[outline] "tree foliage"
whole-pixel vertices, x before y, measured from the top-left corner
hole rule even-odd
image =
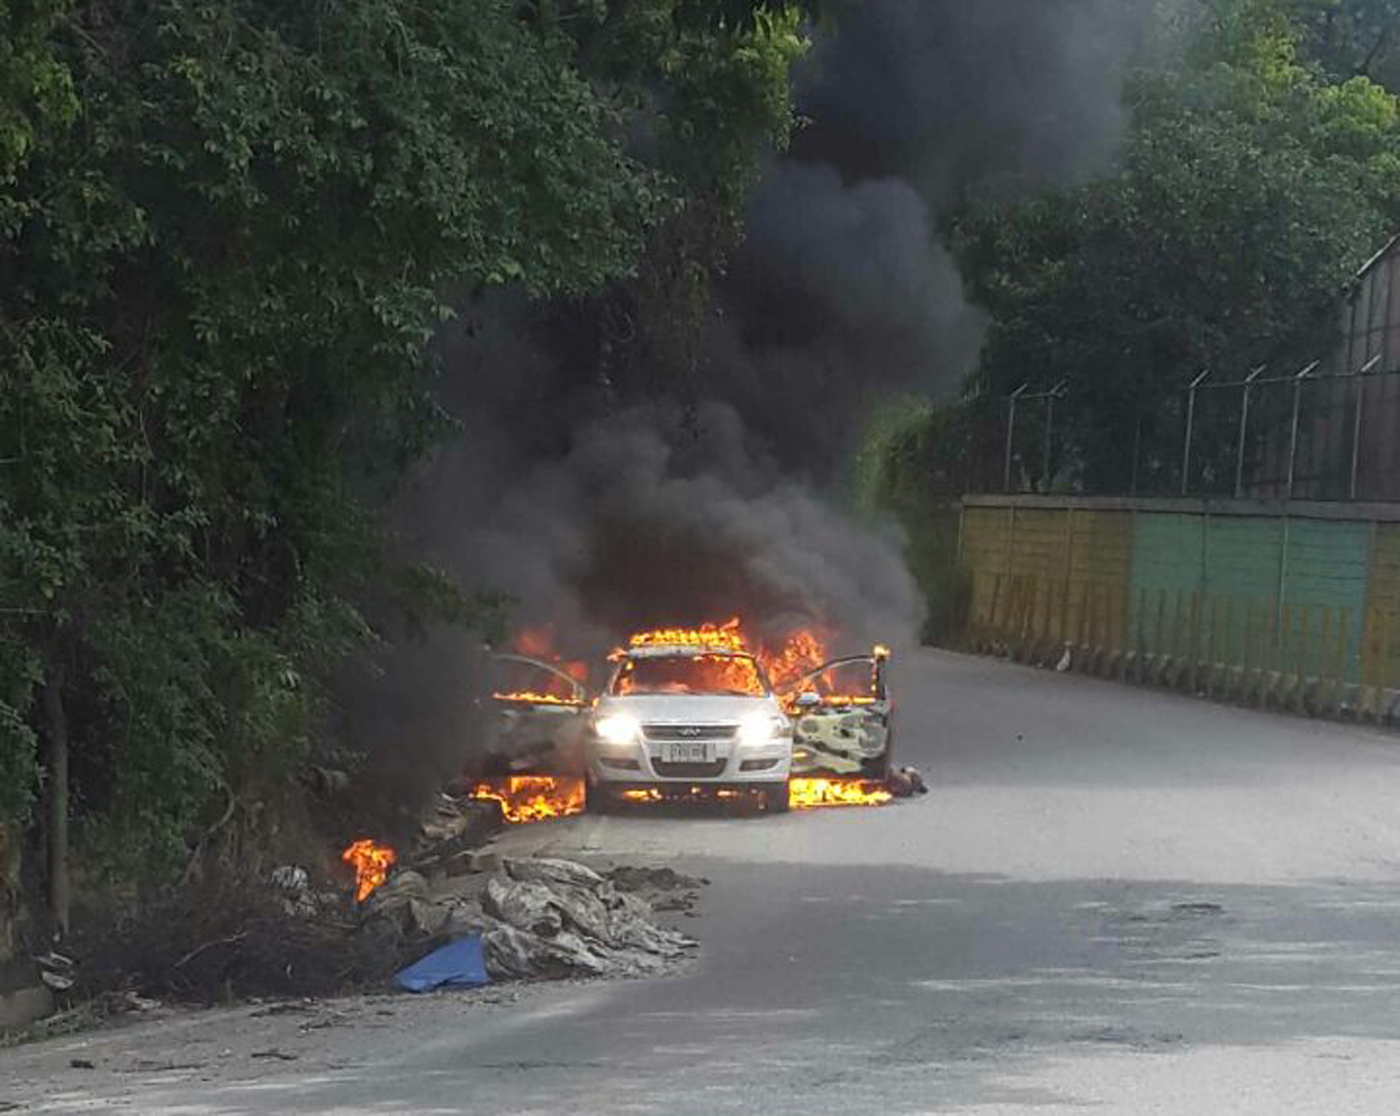
[[[591,67],[624,90],[642,91],[639,109],[649,159],[676,183],[684,204],[666,216],[650,240],[636,273],[575,306],[568,323],[571,349],[591,355],[580,367],[622,399],[668,395],[690,402],[697,389],[697,341],[714,284],[740,239],[744,201],[758,173],[761,153],[785,147],[794,124],[789,73],[806,48],[802,22],[818,10],[810,0],[729,0],[719,4],[689,0],[654,0],[611,8],[607,19],[581,32],[579,44]]]
[[[1364,75],[1335,73],[1315,57],[1316,28],[1298,13],[1323,9],[1293,0],[1231,0],[1210,6],[1210,20],[1195,29],[1185,57],[1134,76],[1126,95],[1129,127],[1116,167],[1081,187],[970,208],[956,223],[955,246],[972,294],[992,316],[981,365],[971,391],[969,435],[984,462],[980,484],[998,484],[1005,397],[1023,382],[1042,389],[1066,380],[1071,394],[1056,412],[1064,440],[1057,478],[1040,476],[1039,453],[1023,465],[1030,480],[1044,486],[1059,482],[1092,491],[1123,491],[1137,455],[1167,485],[1181,431],[1168,402],[1203,367],[1237,379],[1259,364],[1293,356],[1327,332],[1326,315],[1348,277],[1400,223],[1400,108],[1394,95]]]
[[[787,121],[786,64],[796,51],[798,9],[783,2],[727,5],[719,17],[683,0],[577,3],[213,0],[80,0],[0,3],[0,819],[23,816],[36,788],[40,685],[60,688],[71,726],[80,809],[123,834],[129,852],[174,855],[242,782],[288,770],[307,749],[328,675],[347,652],[376,637],[359,606],[371,592],[458,622],[480,620],[486,610],[430,572],[394,569],[377,511],[403,469],[446,428],[433,400],[430,340],[457,301],[508,284],[539,300],[585,298],[635,275],[658,231],[711,204],[736,221],[740,189],[725,174]],[[641,117],[655,118],[664,152],[634,142]]]

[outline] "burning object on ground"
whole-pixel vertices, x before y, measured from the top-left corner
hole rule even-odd
[[[883,782],[819,778],[794,778],[790,784],[791,805],[795,809],[808,809],[855,806],[883,806],[893,800],[894,795]]]
[[[356,885],[355,898],[357,902],[363,902],[386,881],[390,870],[397,860],[397,854],[393,848],[378,844],[370,839],[360,839],[353,842],[342,851],[341,860],[354,868],[356,875]]]
[[[503,777],[489,777],[475,780],[467,796],[474,799],[498,802],[506,822],[529,823],[582,813],[586,803],[586,788],[583,776],[512,775]]]

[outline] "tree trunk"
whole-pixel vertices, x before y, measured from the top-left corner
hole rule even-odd
[[[63,701],[64,672],[61,667],[50,667],[46,674],[42,696],[45,727],[48,745],[48,779],[49,801],[48,834],[48,895],[50,911],[60,936],[66,936],[69,930],[71,906],[71,884],[69,870],[69,749],[68,726]]]
[[[0,969],[15,957],[15,926],[18,919],[21,887],[20,836],[16,825],[0,823]]]

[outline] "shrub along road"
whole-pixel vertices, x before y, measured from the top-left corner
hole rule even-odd
[[[125,1110],[198,1114],[500,1112],[664,1113],[669,1116],[751,1113],[1079,1112],[1138,1114],[1391,1112],[1400,1089],[1400,1028],[1392,1011],[1400,963],[1400,748],[1393,736],[1351,727],[1295,720],[977,659],[926,651],[897,664],[901,758],[924,769],[934,793],[886,808],[769,817],[653,816],[582,818],[507,834],[506,848],[667,864],[713,880],[689,929],[703,941],[699,963],[677,977],[651,981],[550,985],[413,999],[372,996],[274,1013],[254,1007],[176,1017],[0,1053],[0,1099],[34,1112]]]

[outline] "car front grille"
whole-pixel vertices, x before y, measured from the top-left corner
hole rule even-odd
[[[726,761],[722,760],[712,763],[669,763],[653,759],[653,766],[657,774],[664,778],[710,779],[719,777],[725,771]]]
[[[703,725],[657,724],[644,724],[643,730],[647,738],[654,741],[692,741],[696,742],[713,741],[725,741],[733,739],[738,727],[734,725]]]

